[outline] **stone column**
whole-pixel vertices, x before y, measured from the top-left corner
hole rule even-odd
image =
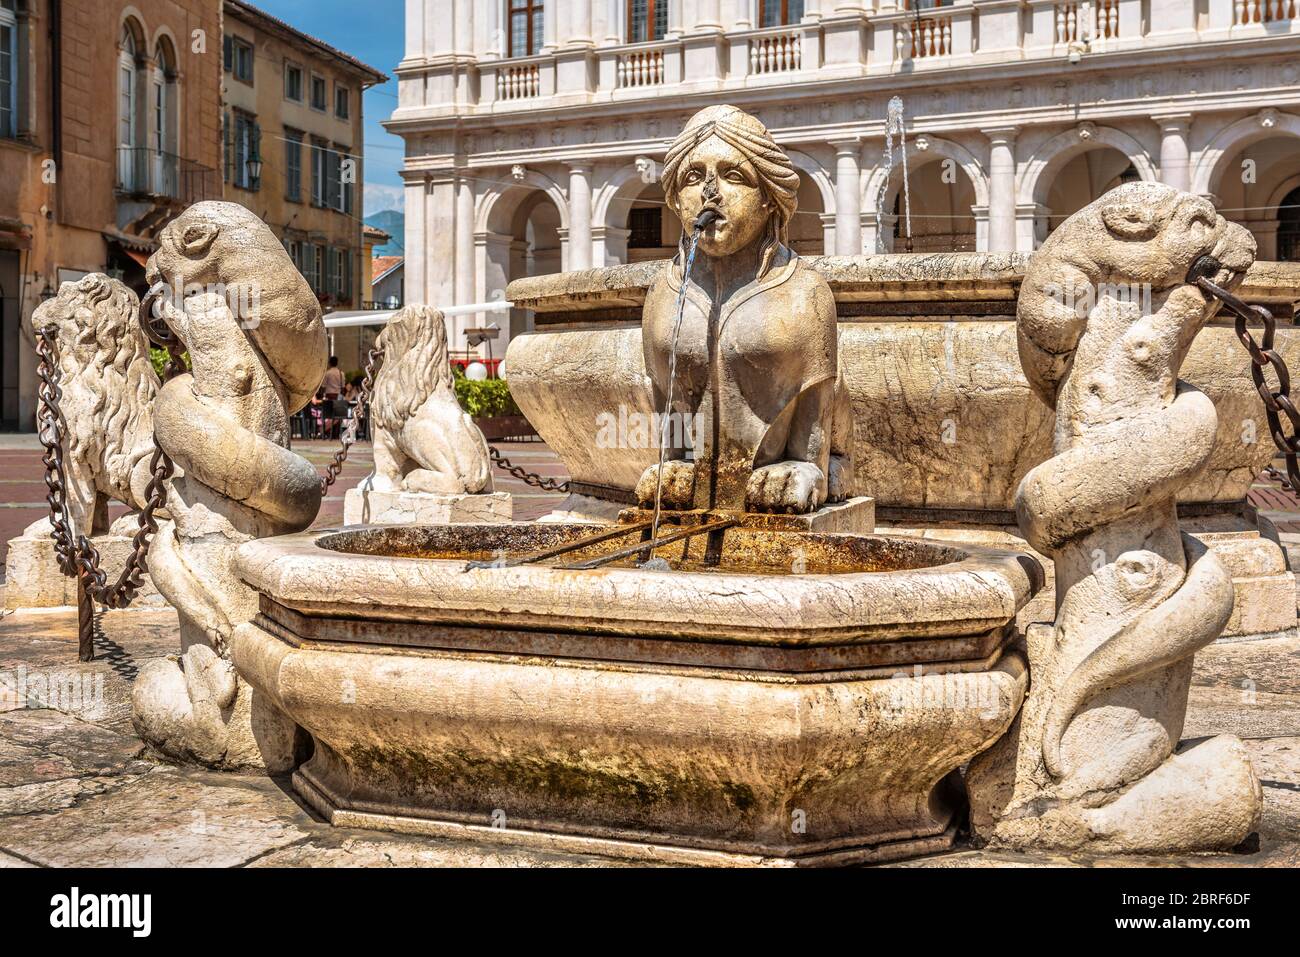
[[[404,185],[404,243],[406,254],[404,269],[404,279],[407,302],[427,302],[426,282],[429,254],[429,234],[425,218],[427,183],[425,174],[417,173],[406,177]]]
[[[569,7],[569,27],[566,45],[571,46],[591,46],[593,42],[591,23],[591,3],[587,0],[577,0],[569,4],[565,4]]]
[[[461,175],[458,180],[456,189],[455,228],[455,271],[454,304],[460,305],[474,302],[475,283],[474,192],[472,180],[466,175]],[[438,302],[430,305],[443,305]]]
[[[592,245],[591,230],[591,164],[575,164],[570,167],[569,192],[569,259],[567,268],[571,270],[591,268]]]
[[[695,6],[696,10],[694,29],[698,31],[714,31],[722,29],[720,10],[720,0],[696,0]]]
[[[456,0],[454,18],[454,28],[455,38],[454,47],[457,52],[471,55],[475,53],[474,25],[474,9],[476,5],[473,0]],[[434,23],[431,28],[437,31],[446,30],[446,24]]]
[[[450,171],[441,171],[432,175],[426,198],[426,230],[427,244],[425,262],[425,303],[434,307],[454,303],[455,288],[454,275],[455,251],[455,235],[456,180]],[[408,302],[417,301],[407,297]]]
[[[1163,183],[1185,191],[1190,189],[1191,181],[1188,137],[1191,121],[1191,114],[1172,114],[1152,117],[1160,126],[1162,135],[1160,153],[1160,176]]]
[[[605,45],[618,45],[624,42],[624,31],[622,25],[623,11],[625,7],[624,0],[607,0],[606,15],[606,28]]]
[[[668,0],[668,14],[665,38],[680,38],[684,33],[682,0]]]
[[[988,249],[992,252],[1007,252],[1016,250],[1015,142],[1017,133],[1016,127],[985,130],[991,144],[989,171]]]
[[[857,255],[862,252],[860,158],[861,145],[859,136],[843,140],[831,141],[836,150],[836,178],[835,183],[836,205],[835,232],[835,254],[840,255]]]

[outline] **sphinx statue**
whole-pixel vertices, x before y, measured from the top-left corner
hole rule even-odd
[[[672,413],[696,422],[691,448],[679,440],[666,450],[662,479],[657,464],[646,470],[635,491],[640,503],[652,506],[657,487],[667,509],[718,508],[756,512],[808,513],[852,495],[851,412],[839,379],[836,308],[830,286],[788,246],[788,227],[796,211],[799,177],[790,159],[756,118],[731,106],[713,106],[696,113],[670,147],[662,176],[667,203],[683,224],[682,249],[648,288],[643,315],[643,350],[656,410],[664,410],[672,381]],[[709,222],[698,230],[698,258],[687,276],[688,246],[702,213]],[[672,345],[683,284],[685,301],[674,363]]]
[[[1212,551],[1180,529],[1174,498],[1202,472],[1214,448],[1217,420],[1213,401],[1178,377],[1187,349],[1219,305],[1194,285],[1193,265],[1210,263],[1217,284],[1233,289],[1254,260],[1255,244],[1248,230],[1226,222],[1206,199],[1146,181],[1120,186],[1068,219],[1044,244],[1030,264],[1018,301],[1017,328],[1022,366],[1032,387],[1055,412],[1053,456],[1027,473],[1015,494],[1017,519],[1026,541],[1056,563],[1056,622],[1027,629],[1032,689],[1008,736],[973,762],[968,775],[974,837],[993,846],[1161,853],[1232,848],[1249,835],[1260,813],[1260,789],[1242,742],[1232,736],[1218,736],[1179,750],[1195,652],[1220,636],[1233,611],[1232,576]]]
[[[409,305],[400,310],[377,337],[375,349],[383,351],[383,362],[375,378],[370,406],[373,428],[374,472],[345,494],[345,524],[439,524],[449,522],[509,521],[512,501],[507,493],[493,493],[490,456],[483,434],[458,404],[453,385],[443,313],[424,305]]]
[[[313,465],[289,450],[289,416],[308,402],[324,373],[328,353],[318,300],[268,226],[237,203],[203,202],[189,208],[164,229],[146,272],[152,288],[146,303],[184,345],[193,371],[169,380],[153,405],[155,440],[184,474],[173,480],[169,502],[174,522],[159,531],[148,559],[154,583],[179,614],[182,652],[180,660],[162,660],[142,669],[133,691],[133,721],[142,738],[167,755],[216,767],[284,769],[291,766],[297,729],[239,679],[227,657],[231,632],[257,612],[257,595],[238,578],[232,566],[235,549],[248,540],[306,529],[316,516],[323,493]]]
[[[154,450],[152,405],[161,385],[151,363],[148,339],[138,322],[138,298],[127,286],[100,273],[62,283],[56,295],[36,308],[30,320],[33,332],[49,332],[57,352],[57,377],[64,438],[63,453],[67,514],[74,535],[88,535],[108,568],[120,566],[128,556],[139,510],[144,509],[152,476],[150,461]],[[49,518],[42,518],[12,540],[7,554],[5,602],[10,607],[76,604],[74,578],[62,574],[55,559]],[[109,524],[108,502],[123,503],[132,511]],[[140,597],[158,602],[156,593],[147,583]]]

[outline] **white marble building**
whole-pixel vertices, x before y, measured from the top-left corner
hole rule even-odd
[[[497,299],[514,276],[668,256],[678,228],[656,179],[666,145],[690,115],[707,104],[729,102],[759,115],[805,173],[793,243],[805,255],[905,249],[908,206],[913,250],[1033,250],[1060,220],[1125,178],[1160,180],[1213,197],[1225,215],[1250,226],[1265,258],[1300,258],[1300,0],[734,0],[406,0],[406,54],[399,67],[400,105],[386,125],[406,140],[406,300],[449,305]],[[898,150],[891,174],[884,161],[886,103],[895,94],[905,101],[910,204],[903,205]],[[464,347],[463,329],[482,320],[456,318],[452,346]],[[528,317],[515,314],[507,331],[520,332]]]

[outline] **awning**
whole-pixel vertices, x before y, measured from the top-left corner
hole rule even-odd
[[[362,310],[360,311],[338,311],[327,314],[324,318],[324,325],[328,328],[348,327],[374,325],[384,325],[396,314],[397,310]]]
[[[148,260],[149,256],[144,253],[128,247],[123,246],[123,251],[133,260],[143,267],[147,267]]]

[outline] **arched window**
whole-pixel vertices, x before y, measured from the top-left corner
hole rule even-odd
[[[804,0],[761,0],[760,17],[760,26],[766,27],[796,24],[802,19],[804,12]]]
[[[1292,262],[1300,262],[1300,186],[1287,194],[1280,205],[1278,213],[1279,225],[1277,236],[1277,256],[1279,261]]]
[[[151,72],[149,95],[149,144],[153,171],[152,192],[173,197],[179,196],[178,169],[178,123],[177,108],[178,100],[176,64],[174,52],[168,39],[164,37],[157,43],[154,65]]]
[[[136,32],[131,23],[127,22],[123,24],[119,47],[118,80],[118,131],[119,177],[122,187],[129,192],[143,188],[146,168],[141,148],[142,130],[140,120],[139,85],[139,49]]]

